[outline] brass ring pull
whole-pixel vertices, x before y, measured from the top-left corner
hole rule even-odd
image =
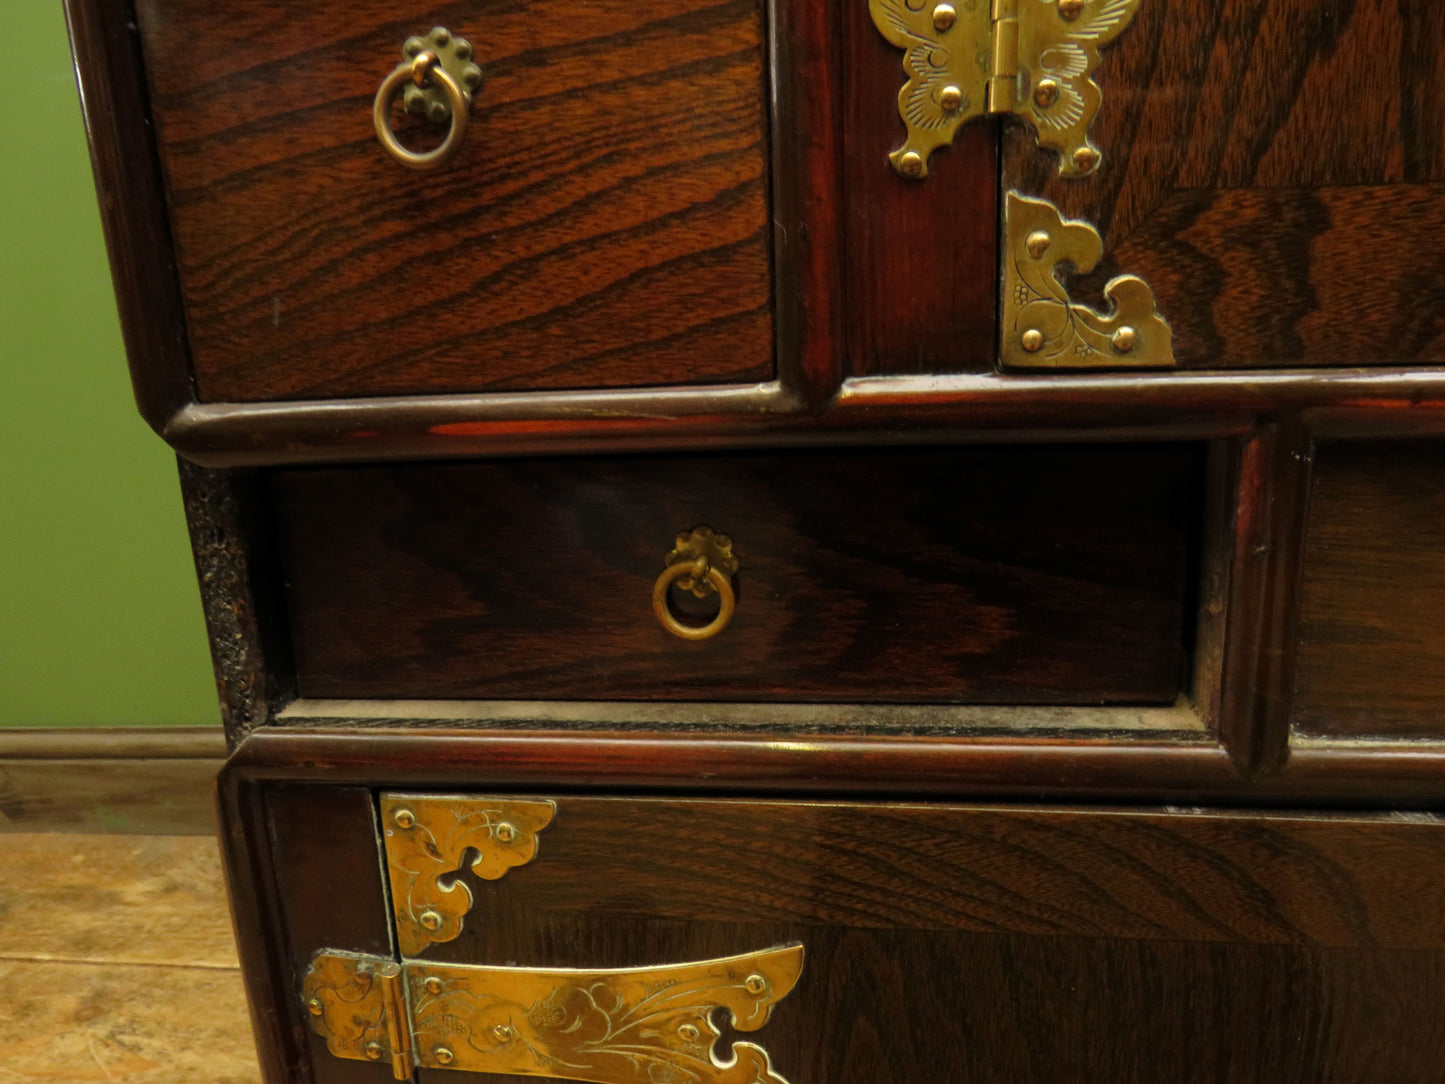
[[[481,84],[481,70],[471,60],[471,46],[465,39],[453,37],[445,28],[436,27],[425,38],[415,37],[408,40],[403,50],[404,60],[383,80],[374,100],[373,123],[376,136],[388,153],[402,165],[419,170],[431,170],[442,167],[459,149],[466,134],[473,90]],[[393,100],[406,88],[406,105],[410,111],[423,111],[435,122],[448,124],[446,138],[434,150],[423,152],[409,150],[400,143],[391,127],[390,116]],[[440,99],[433,88],[440,88]]]
[[[706,640],[719,634],[731,622],[736,606],[736,598],[731,579],[739,567],[729,536],[715,533],[709,527],[701,526],[677,536],[675,548],[667,555],[664,570],[655,583],[652,595],[653,610],[662,626],[673,635],[689,641]],[[715,592],[720,600],[719,611],[708,624],[699,626],[687,625],[677,619],[669,602],[669,593],[675,583],[700,598]]]

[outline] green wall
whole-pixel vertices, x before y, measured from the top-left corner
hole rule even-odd
[[[219,717],[172,454],[138,417],[131,397],[60,0],[12,0],[4,5],[9,56],[0,73],[0,280],[0,726],[215,724]]]

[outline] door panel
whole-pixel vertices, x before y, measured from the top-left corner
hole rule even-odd
[[[422,948],[415,964],[599,969],[676,965],[801,941],[806,955],[800,980],[759,1031],[723,1036],[758,1044],[790,1084],[941,1081],[1434,1081],[1445,1045],[1433,992],[1445,976],[1445,835],[1434,817],[1332,816],[752,801],[560,797],[532,859],[485,880],[468,869],[487,846],[459,851],[460,878],[474,898],[459,936]],[[382,1080],[375,1065],[337,1061],[313,1038],[319,1080]],[[424,1084],[536,1079],[423,1069]],[[315,939],[319,927],[307,905],[290,914]],[[282,880],[306,849],[282,844]],[[294,820],[274,825],[278,836],[314,830]],[[356,950],[351,943],[317,943],[312,949]],[[308,958],[293,927],[297,963]]]

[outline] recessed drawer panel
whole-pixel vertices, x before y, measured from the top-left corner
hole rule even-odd
[[[1000,703],[1168,703],[1179,694],[1185,650],[1192,539],[1202,484],[1202,449],[1183,445],[805,452],[640,459],[624,457],[289,471],[274,476],[274,496],[287,577],[299,692],[310,697],[757,700]],[[736,604],[729,624],[709,640],[690,641],[667,631],[653,608],[653,592],[680,534],[703,526],[730,537],[739,568],[727,581]],[[680,624],[707,623],[721,604],[720,594],[700,601],[674,585],[664,603]]]
[[[594,387],[768,379],[773,370],[762,11],[756,0],[593,0],[583,7],[554,1],[433,5],[357,0],[288,4],[268,0],[138,0],[136,7],[170,207],[197,389],[202,400],[254,400],[522,388]],[[459,152],[441,169],[419,173],[392,160],[373,132],[372,99],[403,58],[403,43],[439,24],[468,42],[482,73]],[[392,124],[413,150],[440,144],[444,127],[404,114],[398,104]]]
[[[1445,737],[1445,542],[1445,444],[1417,440],[1321,444],[1316,455],[1304,556],[1299,646],[1293,719],[1296,728],[1311,734],[1362,737]]]

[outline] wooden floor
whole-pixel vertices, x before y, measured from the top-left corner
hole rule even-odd
[[[35,1081],[56,1084],[258,1084],[259,1078],[215,842],[209,836],[150,836],[0,833],[0,1084]]]

